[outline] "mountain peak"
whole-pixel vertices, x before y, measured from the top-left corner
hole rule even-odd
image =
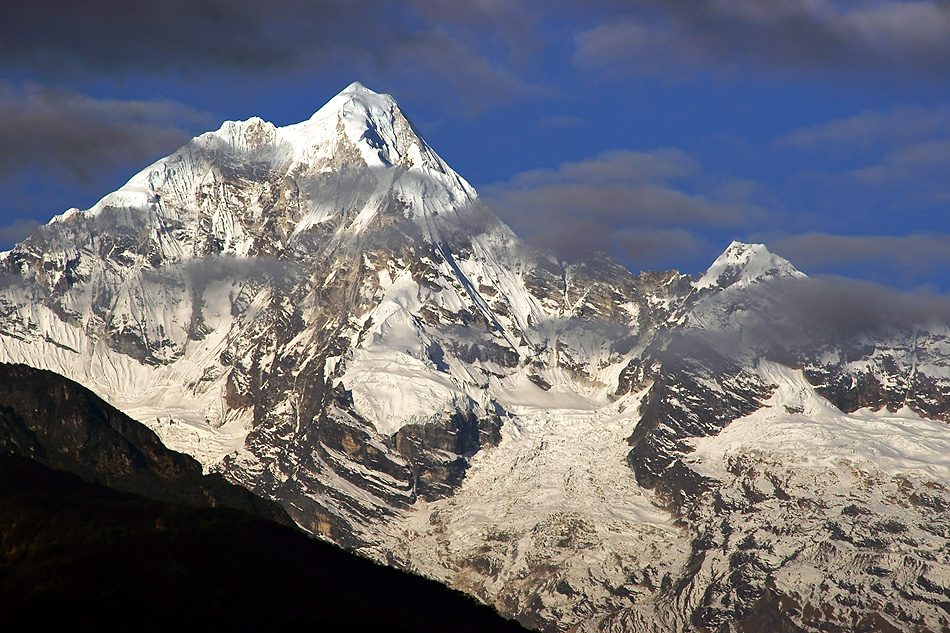
[[[354,81],[343,90],[340,94],[349,93],[365,93],[373,95],[379,94],[374,91],[368,88],[359,81]]]
[[[361,110],[366,114],[373,115],[384,115],[391,111],[394,107],[398,108],[394,99],[389,95],[376,92],[366,87],[361,83],[357,81],[350,84],[330,100],[314,114],[312,118],[321,118],[330,114],[343,114],[352,113]]]
[[[310,146],[324,143],[334,134],[338,121],[342,121],[352,140],[356,142],[363,137],[366,129],[385,127],[392,127],[399,107],[390,95],[377,93],[367,88],[361,82],[353,82],[332,98],[306,121],[280,128],[256,116],[240,121],[226,121],[212,136],[225,141],[232,149],[243,151],[266,144],[272,144],[280,140],[287,141],[296,146]]]
[[[725,288],[734,286],[741,287],[763,280],[784,277],[806,277],[789,262],[783,258],[770,252],[764,244],[753,244],[733,241],[715,261],[695,285],[697,289],[714,287]]]
[[[200,222],[203,213],[215,218],[208,234],[205,229],[193,228],[217,246],[211,249],[247,255],[258,240],[254,205],[229,206],[225,192],[237,187],[248,200],[261,200],[262,173],[272,183],[288,178],[298,190],[284,192],[294,209],[282,222],[281,246],[318,225],[360,209],[355,218],[339,231],[357,235],[381,213],[419,220],[439,215],[456,222],[460,210],[469,221],[472,213],[483,214],[475,190],[430,148],[390,95],[377,93],[355,81],[332,98],[306,121],[281,127],[254,116],[245,120],[225,121],[219,129],[201,134],[174,153],[141,170],[118,190],[105,196],[92,208],[62,216],[61,221],[78,215],[90,219],[106,209],[123,210],[118,221],[137,227],[154,227],[171,218],[176,222]],[[161,241],[164,256],[173,260],[198,255],[204,250]],[[360,177],[342,190],[312,184],[334,174]],[[425,234],[434,238],[436,226],[425,220]],[[74,239],[63,234],[63,245]],[[65,224],[57,222],[56,227],[65,231]]]
[[[313,158],[312,148],[333,148],[344,136],[370,167],[389,167],[399,165],[410,169],[414,167],[446,173],[450,170],[428,146],[405,116],[392,96],[372,91],[359,82],[353,82],[330,100],[306,121],[280,129],[281,138],[292,145],[303,158]]]

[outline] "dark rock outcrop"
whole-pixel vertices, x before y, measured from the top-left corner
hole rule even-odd
[[[524,631],[518,624],[504,619],[472,599],[434,582],[373,563],[325,543],[312,540],[293,529],[243,512],[153,500],[86,482],[73,474],[51,469],[24,457],[0,456],[0,627],[4,630],[136,631],[203,630],[254,631],[392,631],[434,633],[451,630],[460,633]]]
[[[200,464],[193,458],[167,449],[151,430],[113,407],[84,387],[49,371],[36,369],[24,365],[0,364],[0,454],[30,458],[48,467],[71,472],[90,482],[164,501],[184,502],[196,505],[234,508],[261,515],[288,525],[292,523],[286,513],[275,503],[258,497],[218,475],[203,475]]]

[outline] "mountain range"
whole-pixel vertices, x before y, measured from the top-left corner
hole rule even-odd
[[[950,631],[950,329],[947,318],[903,305],[887,295],[860,302],[834,282],[811,279],[761,245],[733,242],[699,279],[676,271],[632,273],[602,253],[568,263],[521,240],[480,200],[476,191],[429,147],[393,99],[353,83],[303,123],[279,128],[259,119],[226,123],[153,164],[90,209],[66,211],[0,257],[0,359],[54,371],[87,387],[155,432],[167,446],[195,457],[205,469],[276,503],[303,530],[380,562],[422,574],[470,594],[526,626],[545,631]]]

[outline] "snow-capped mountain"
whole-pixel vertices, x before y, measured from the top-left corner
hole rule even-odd
[[[945,323],[898,320],[831,326],[816,317],[832,292],[762,246],[733,243],[699,280],[674,272],[632,274],[602,254],[569,264],[523,243],[479,199],[477,193],[426,144],[392,98],[353,83],[302,124],[278,128],[259,119],[227,123],[145,169],[88,211],[70,209],[0,259],[0,358],[62,372],[150,426],[170,446],[281,505],[304,529],[372,557],[421,572],[482,598],[504,614],[544,630],[857,630],[914,626],[919,630],[947,630],[950,593],[950,474],[947,470],[950,333]]]

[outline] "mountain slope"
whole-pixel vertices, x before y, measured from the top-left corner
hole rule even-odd
[[[166,631],[171,627],[227,629],[233,631],[286,631],[309,627],[317,630],[435,632],[448,630],[484,632],[524,630],[471,600],[436,583],[372,563],[327,544],[309,539],[293,529],[241,512],[157,501],[91,484],[65,472],[48,469],[29,459],[1,456],[0,461],[0,555],[5,570],[0,580],[0,623],[7,631],[45,625],[76,631]],[[364,608],[371,599],[374,609]]]
[[[308,625],[338,630],[467,631],[523,630],[476,603],[433,582],[380,566],[299,534],[281,508],[213,475],[202,475],[198,462],[164,447],[150,430],[114,409],[86,389],[50,372],[17,365],[0,364],[0,532],[0,561],[0,623],[11,630],[40,623],[77,630],[164,630],[173,625],[225,627],[231,630],[275,631]],[[376,611],[366,612],[362,604],[367,594],[375,596]]]
[[[107,486],[119,491],[138,494],[157,500],[215,507],[227,507],[258,515],[286,525],[293,525],[288,516],[276,504],[264,500],[214,474],[204,475],[198,462],[191,457],[168,450],[153,432],[114,408],[83,387],[51,372],[18,365],[0,364],[0,454],[28,458],[50,468],[71,472],[87,481]]]

